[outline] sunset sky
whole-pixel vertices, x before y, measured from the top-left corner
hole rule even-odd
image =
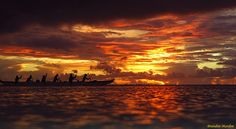
[[[42,74],[49,73],[49,80],[58,72],[63,79],[67,78],[67,74],[73,72],[82,75],[88,72],[93,79],[102,80],[114,78],[116,84],[139,83],[164,84],[236,84],[236,0],[100,0],[98,1],[92,0],[8,0],[0,3],[0,14],[1,18],[0,23],[0,80],[13,80],[16,74],[23,75],[23,80],[31,73],[35,79],[41,78]]]

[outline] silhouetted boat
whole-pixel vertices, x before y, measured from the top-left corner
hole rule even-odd
[[[110,84],[115,80],[113,78],[112,80],[98,81],[94,80],[96,81],[79,82],[71,82],[73,83],[67,82],[44,82],[46,83],[40,82],[20,82],[16,83],[12,81],[1,81],[0,79],[0,85],[3,86],[104,86]]]

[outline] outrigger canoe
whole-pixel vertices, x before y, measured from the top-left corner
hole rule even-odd
[[[96,81],[97,80],[92,81],[82,82],[71,82],[73,83],[67,82],[44,82],[46,83],[40,82],[20,82],[16,83],[12,81],[1,81],[0,79],[0,86],[104,86],[110,84],[115,80],[113,78],[112,80]]]

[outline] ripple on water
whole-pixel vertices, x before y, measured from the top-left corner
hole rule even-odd
[[[236,87],[182,87],[164,86],[160,87],[150,86],[143,86],[133,87],[129,86],[117,87],[107,87],[90,87],[60,88],[48,88],[12,87],[0,87],[0,128],[5,129],[9,128],[14,129],[20,129],[24,128],[37,129],[46,128],[51,129],[96,128],[101,128],[108,129],[113,128],[117,129],[124,128],[146,128],[155,129],[171,128],[175,129],[188,128],[188,129],[195,128],[206,128],[207,124],[216,123],[229,123],[234,124],[236,121],[235,113],[236,101]]]

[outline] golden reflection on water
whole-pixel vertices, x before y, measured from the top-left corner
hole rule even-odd
[[[208,123],[215,122],[232,122],[236,120],[235,116],[236,112],[234,109],[236,105],[234,101],[236,97],[234,93],[236,89],[235,87],[183,87],[172,87],[164,86],[158,87],[146,86],[130,87],[132,86],[120,87],[107,87],[95,87],[47,88],[2,87],[0,89],[1,96],[0,99],[0,128],[23,129],[21,128],[40,129],[56,129],[91,128],[101,128],[105,129],[116,128],[114,129],[126,128],[130,129],[137,128],[167,129],[196,128],[205,128]]]

